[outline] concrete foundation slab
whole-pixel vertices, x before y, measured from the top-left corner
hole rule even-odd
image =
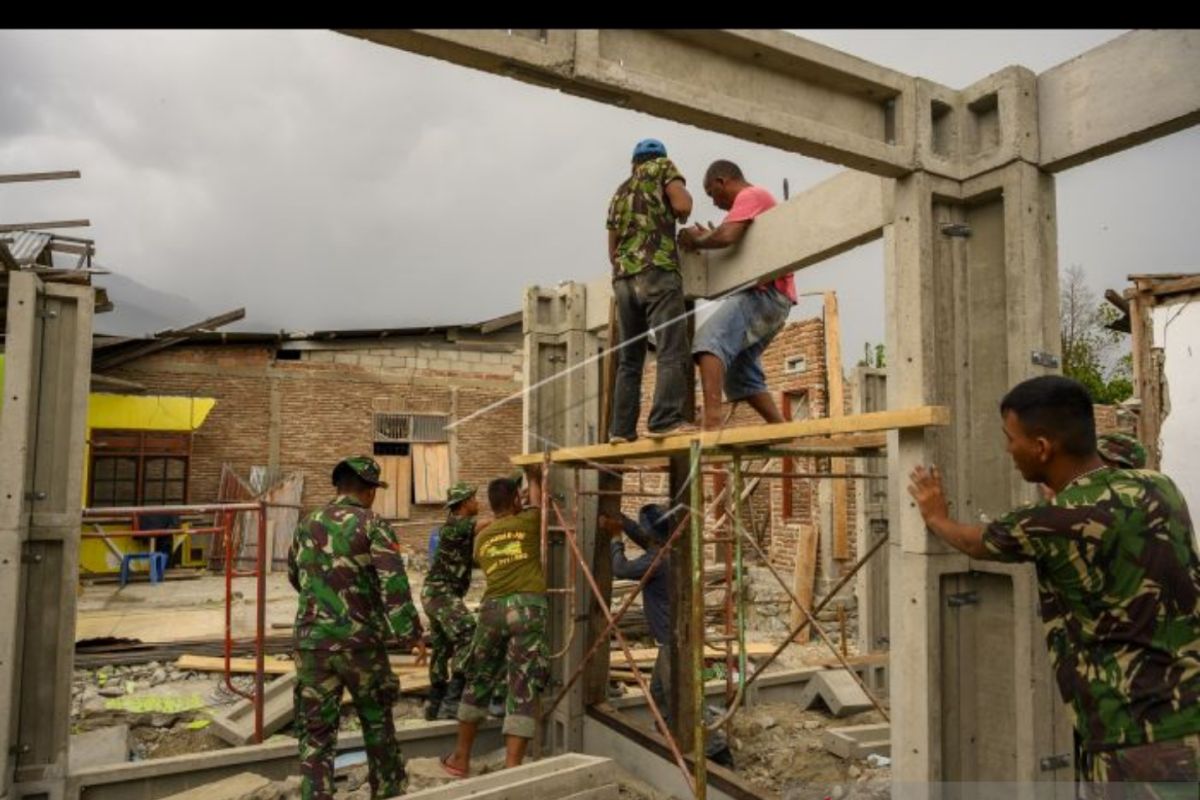
[[[827,729],[823,735],[823,743],[827,750],[844,759],[862,759],[872,754],[890,757],[891,750],[890,741],[890,724],[869,724]]]
[[[283,780],[297,773],[297,743],[295,739],[281,737],[271,743],[129,763],[83,769],[70,775],[65,800],[158,800],[188,789],[205,786],[222,779],[251,771],[274,780]],[[453,749],[457,731],[457,722],[445,721],[401,727],[397,731],[397,738],[405,758],[437,757]],[[476,744],[477,751],[484,752],[501,747],[500,721],[489,719],[481,724]],[[337,751],[360,750],[364,746],[361,733],[339,735]]]
[[[264,739],[281,729],[294,718],[294,699],[293,694],[296,683],[296,673],[289,673],[271,681],[264,687],[263,730]],[[254,706],[250,700],[241,700],[224,713],[214,716],[210,727],[214,734],[234,746],[249,745],[254,739]]]
[[[129,753],[128,741],[129,733],[128,724],[106,727],[71,735],[69,741],[69,768],[71,772],[86,768],[127,762]]]
[[[819,673],[811,679],[801,696],[799,704],[802,708],[809,709],[819,700],[826,706],[835,717],[843,717],[869,710],[874,707],[867,695],[848,673],[842,670],[826,670]]]
[[[472,800],[557,800],[570,797],[615,797],[615,784],[611,784],[611,775],[615,765],[610,759],[575,753],[568,753],[482,776],[471,778],[409,794],[404,796],[424,800],[461,800],[468,797]],[[591,792],[611,786],[613,794],[591,794]]]

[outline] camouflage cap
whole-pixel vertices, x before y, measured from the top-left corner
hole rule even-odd
[[[388,488],[387,482],[380,480],[381,467],[377,461],[368,456],[357,456],[343,459],[334,468],[332,476],[335,483],[339,469],[344,465],[365,482],[373,486]]]
[[[477,488],[463,481],[459,481],[449,488],[447,495],[447,500],[444,506],[449,507],[468,499],[476,494]]]
[[[1112,466],[1131,469],[1145,469],[1147,458],[1146,448],[1135,438],[1124,434],[1106,434],[1099,437],[1097,443],[1097,450],[1102,460]]]

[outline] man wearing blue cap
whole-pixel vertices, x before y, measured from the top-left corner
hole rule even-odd
[[[607,217],[609,259],[613,269],[613,285],[619,323],[619,362],[608,441],[618,444],[636,440],[647,330],[654,330],[658,374],[648,424],[649,436],[663,436],[684,426],[684,409],[690,364],[690,346],[676,238],[676,221],[685,222],[692,211],[692,198],[685,186],[684,178],[670,159],[662,142],[645,138],[633,148],[631,175],[619,185],[611,200]]]

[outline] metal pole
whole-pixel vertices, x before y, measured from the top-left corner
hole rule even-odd
[[[698,441],[692,441],[690,451],[690,498],[692,570],[692,600],[691,617],[693,653],[695,729],[694,753],[695,775],[694,791],[697,800],[706,800],[706,761],[705,752],[706,728],[704,720],[704,683],[703,678],[705,633],[704,628],[703,577],[704,570],[703,551],[704,515],[702,511],[703,503],[703,477],[701,473],[701,449]]]
[[[255,723],[255,737],[257,743],[262,743],[265,693],[264,663],[265,657],[264,641],[266,625],[266,568],[267,528],[266,507],[260,503],[258,524],[256,578],[257,582],[256,636],[255,695],[254,703]]]
[[[742,542],[741,536],[734,533],[735,546],[734,555],[736,567],[737,611],[737,626],[739,651],[738,666],[738,696],[744,696],[746,676],[747,657],[745,635],[745,595]],[[733,474],[734,524],[735,532],[742,530],[741,516],[743,481],[740,456],[735,455],[733,463]]]

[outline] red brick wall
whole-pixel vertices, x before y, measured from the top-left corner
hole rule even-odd
[[[452,414],[460,419],[519,392],[520,353],[474,352],[461,343],[452,350],[431,352],[419,368],[414,357],[387,354],[388,348],[305,352],[303,360],[276,360],[274,346],[248,345],[183,345],[131,362],[111,374],[143,384],[151,394],[215,397],[217,405],[194,435],[189,499],[196,503],[216,501],[221,465],[227,463],[245,478],[253,466],[267,465],[270,460],[272,384],[277,395],[279,434],[279,468],[303,473],[305,481],[302,503],[309,509],[327,501],[332,491],[328,480],[333,464],[348,454],[373,452],[373,411],[380,409]],[[513,400],[458,426],[450,477],[482,484],[509,471],[508,457],[521,451],[521,400]],[[410,519],[394,523],[405,545],[423,550],[430,529],[445,516],[440,505],[412,505]]]
[[[808,417],[824,417],[827,404],[824,329],[823,319],[815,318],[787,324],[763,354],[763,367],[767,382],[781,411],[785,412],[784,395],[788,393],[802,393],[807,397]],[[762,480],[762,484],[753,497],[751,507],[764,533],[762,544],[774,565],[790,576],[795,567],[797,540],[802,526],[818,526],[820,522],[817,504],[817,481],[801,479],[790,480],[794,500],[791,516],[783,516],[783,480],[771,478]],[[652,357],[648,361],[642,388],[642,400],[639,430],[645,432],[657,372]],[[746,404],[740,404],[728,426],[759,424],[762,419]],[[792,470],[799,472],[829,471],[829,460],[794,459]],[[855,506],[854,487],[851,483],[848,499],[848,534],[853,554],[855,535]],[[643,490],[658,491],[665,489],[665,478],[660,475],[643,476],[641,484]],[[626,496],[623,503],[625,513],[633,515],[640,506],[656,499]],[[787,361],[798,356],[805,357],[805,368],[801,373],[786,372]],[[851,385],[844,384],[844,413],[852,413]],[[638,481],[634,475],[625,478],[625,492],[637,491]],[[706,480],[706,497],[712,497],[712,478]],[[774,470],[782,469],[782,461],[775,460]],[[701,406],[698,386],[697,409]]]

